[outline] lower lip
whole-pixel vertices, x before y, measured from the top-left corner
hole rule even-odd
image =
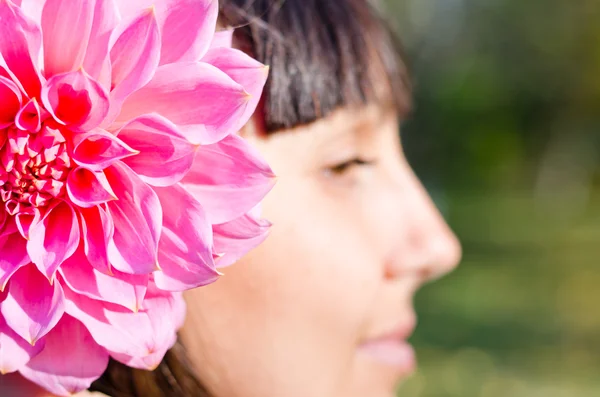
[[[389,340],[378,340],[376,341],[372,341],[362,344],[359,348],[359,352],[360,352],[371,359],[387,366],[394,367],[404,373],[409,373],[414,371],[416,367],[416,359],[413,347],[407,341]]]

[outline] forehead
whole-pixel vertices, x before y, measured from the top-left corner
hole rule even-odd
[[[358,107],[341,107],[328,116],[307,124],[292,128],[280,130],[275,133],[266,135],[258,132],[256,128],[257,123],[253,123],[245,133],[262,152],[276,163],[283,160],[286,164],[301,163],[309,165],[311,159],[317,159],[323,157],[334,159],[354,151],[372,149],[384,136],[386,141],[389,135],[397,135],[398,121],[398,114],[392,105],[385,106],[372,104]]]

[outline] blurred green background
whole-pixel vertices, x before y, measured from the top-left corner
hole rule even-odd
[[[600,397],[600,241],[600,0],[387,0],[408,53],[415,81],[416,109],[402,131],[406,154],[462,241],[465,260],[453,274],[418,293],[416,302],[420,323],[413,340],[419,356],[420,370],[398,391],[401,397]]]

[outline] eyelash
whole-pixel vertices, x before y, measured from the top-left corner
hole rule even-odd
[[[375,164],[375,161],[371,160],[367,160],[363,158],[357,157],[330,167],[326,170],[332,175],[339,175],[337,176],[343,175],[354,167],[358,167],[371,166]]]

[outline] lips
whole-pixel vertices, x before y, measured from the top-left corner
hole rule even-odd
[[[415,321],[414,316],[411,316],[405,321],[386,332],[382,332],[366,339],[359,346],[358,350],[360,354],[378,363],[386,366],[393,367],[403,373],[409,373],[415,370],[416,364],[416,356],[413,348],[407,341],[415,327]]]
[[[379,341],[374,341],[363,344],[359,347],[359,352],[380,363],[389,366],[396,367],[404,372],[412,372],[416,365],[416,359],[413,347],[407,341],[384,340]]]

